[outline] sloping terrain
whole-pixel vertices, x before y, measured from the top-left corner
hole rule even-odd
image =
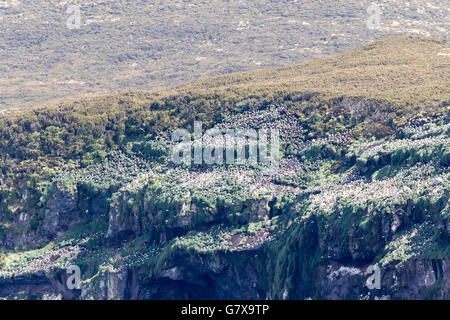
[[[448,41],[411,37],[390,37],[340,55],[287,68],[243,73],[203,80],[156,93],[133,93],[76,101],[4,117],[0,126],[1,172],[0,183],[0,296],[7,298],[154,299],[214,298],[221,299],[415,299],[420,298],[449,299],[449,214],[450,116],[449,67]],[[222,165],[176,165],[170,160],[174,144],[169,137],[177,127],[192,131],[195,120],[203,122],[203,129],[277,129],[280,134],[280,166],[274,174],[267,176],[265,166],[257,163]],[[80,290],[68,290],[66,268],[71,265],[80,266],[82,280]],[[372,289],[366,282],[374,265],[380,268],[380,286]]]
[[[1,0],[0,5],[0,112],[10,112],[27,107],[88,96],[137,90],[150,90],[174,85],[204,77],[269,67],[279,67],[340,53],[359,46],[363,43],[390,35],[417,35],[448,39],[450,26],[449,1],[431,0],[398,1],[390,0],[375,1],[381,12],[379,28],[370,29],[366,25],[373,20],[374,11],[368,10],[373,2],[350,0],[345,1],[323,0],[319,1],[263,0],[244,1],[204,0],[191,3],[182,0],[160,1],[89,0],[79,1],[37,0]],[[80,29],[69,29],[66,25],[73,13],[66,11],[72,5],[80,5]]]

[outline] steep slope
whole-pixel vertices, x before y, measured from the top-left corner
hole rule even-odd
[[[318,92],[325,98],[345,96],[361,96],[383,100],[387,100],[393,103],[425,106],[442,101],[442,98],[448,99],[450,92],[448,87],[450,55],[450,51],[447,41],[421,37],[390,37],[371,42],[358,49],[336,56],[286,68],[257,71],[228,75],[180,86],[176,92],[187,92],[191,90],[209,92],[213,91],[219,93],[231,90],[262,90],[310,92]]]
[[[418,35],[449,39],[450,19],[448,1],[432,0],[377,0],[377,11],[370,1],[348,0],[337,3],[333,0],[283,0],[275,1],[261,0],[245,1],[211,0],[192,3],[182,0],[154,0],[116,1],[106,0],[86,0],[79,2],[52,0],[2,0],[0,6],[0,113],[71,99],[135,90],[151,90],[174,85],[204,77],[263,68],[286,66],[343,52],[359,46],[364,42],[392,35]],[[73,26],[77,10],[72,6],[79,6],[80,27]]]
[[[156,93],[133,93],[72,102],[4,118],[0,127],[1,169],[0,242],[4,250],[0,258],[0,296],[11,298],[83,298],[114,299],[205,298],[290,299],[321,298],[376,299],[449,298],[449,209],[450,119],[449,62],[447,41],[423,38],[398,37],[384,39],[345,54],[288,68],[245,73],[204,80]],[[278,130],[280,134],[280,163],[277,171],[268,176],[265,164],[256,163],[217,165],[175,165],[170,157],[175,144],[169,139],[175,128],[193,129],[194,120],[203,120],[203,130],[213,128],[223,133],[228,129]],[[82,280],[80,290],[68,290],[66,268],[70,265],[80,266]],[[374,287],[365,283],[375,267],[380,271],[380,284]]]

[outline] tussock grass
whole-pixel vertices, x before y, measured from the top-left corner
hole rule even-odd
[[[449,41],[420,37],[404,36],[388,37],[378,41],[373,41],[358,49],[352,50],[346,53],[289,67],[246,72],[200,80],[165,92],[172,94],[177,94],[191,92],[213,92],[219,94],[229,93],[242,94],[255,94],[268,95],[270,91],[285,91],[314,92],[320,93],[324,98],[330,98],[344,96],[358,96],[391,101],[396,104],[407,105],[427,105],[450,100],[450,56],[441,54],[449,47]]]

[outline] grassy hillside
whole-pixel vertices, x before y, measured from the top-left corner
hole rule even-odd
[[[450,22],[447,2],[438,0],[381,0],[376,2],[382,11],[380,29],[369,29],[365,25],[371,15],[366,11],[371,1],[348,0],[337,3],[333,0],[312,1],[308,0],[199,1],[194,4],[183,0],[133,1],[88,0],[71,3],[54,0],[0,1],[0,112],[10,112],[37,105],[133,90],[152,90],[171,86],[204,77],[263,68],[280,67],[328,56],[355,48],[368,41],[391,35],[417,35],[448,39]],[[70,5],[80,5],[81,29],[68,29],[66,24],[70,14],[66,12]]]
[[[213,92],[222,93],[235,90],[239,91],[254,90],[313,92],[319,93],[325,98],[345,96],[357,96],[389,101],[396,104],[418,106],[416,105],[428,106],[450,99],[450,90],[448,83],[450,76],[450,45],[448,41],[417,37],[390,37],[377,41],[371,42],[358,49],[336,56],[286,68],[256,71],[230,75],[205,80],[178,87],[174,92]]]
[[[386,275],[395,273],[401,281],[392,283],[392,276],[383,278],[384,289],[374,295],[397,298],[448,297],[448,283],[443,276],[448,260],[450,129],[449,57],[445,56],[447,41],[424,38],[394,37],[378,41],[341,55],[287,68],[249,72],[203,80],[155,93],[131,93],[81,100],[15,114],[0,119],[0,240],[4,252],[0,257],[0,295],[14,296],[14,282],[45,270],[62,281],[63,268],[73,262],[82,268],[84,291],[75,297],[118,298],[130,297],[153,298],[213,297],[220,298],[329,298],[335,296],[353,298],[374,297],[364,286],[364,271],[368,264],[379,263]],[[169,137],[175,128],[192,129],[194,120],[202,120],[205,128],[277,128],[281,134],[280,168],[276,175],[267,177],[260,165],[177,166],[170,161],[171,143]],[[344,284],[343,294],[330,292],[341,268],[353,268],[359,278]],[[423,267],[436,278],[436,284],[430,287],[419,284]],[[121,282],[131,274],[137,279],[139,290]],[[105,283],[121,283],[102,293]],[[193,286],[203,280],[211,291]],[[236,280],[234,271],[221,272],[229,267],[242,272]],[[39,287],[43,281],[27,285]]]

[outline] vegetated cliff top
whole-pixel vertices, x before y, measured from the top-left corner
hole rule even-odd
[[[450,44],[448,40],[408,36],[395,36],[376,41],[372,41],[362,47],[342,54],[289,67],[259,70],[232,74],[203,79],[175,87],[155,92],[134,92],[90,98],[59,104],[65,108],[78,107],[96,107],[104,104],[115,105],[119,101],[125,104],[146,105],[152,101],[183,96],[205,96],[213,98],[219,96],[237,100],[244,100],[248,98],[267,98],[295,92],[316,93],[324,99],[346,96],[359,97],[388,101],[400,106],[423,107],[450,100]]]
[[[0,110],[22,109],[38,105],[133,90],[154,90],[183,83],[205,77],[264,68],[280,67],[333,55],[361,46],[365,42],[391,35],[418,35],[449,39],[450,16],[448,12],[448,1],[432,0],[382,0],[376,2],[382,12],[380,28],[374,29],[367,28],[366,23],[371,16],[367,11],[371,1],[350,0],[337,2],[333,0],[270,1],[264,0],[242,1],[204,0],[191,3],[184,0],[125,1],[85,0],[81,2],[49,0],[23,0],[19,1],[0,1]],[[80,29],[69,29],[66,23],[71,14],[66,11],[72,5],[80,5],[81,21]]]
[[[363,96],[368,98],[383,99],[402,104],[421,105],[431,104],[450,99],[450,43],[445,40],[440,40],[422,37],[401,36],[397,37],[388,37],[381,40],[371,42],[360,48],[352,50],[343,54],[290,67],[240,73],[201,80],[177,88],[172,92],[203,91],[208,92],[213,91],[218,93],[231,90],[241,91],[260,90],[280,90],[321,93],[326,97],[349,96]]]

